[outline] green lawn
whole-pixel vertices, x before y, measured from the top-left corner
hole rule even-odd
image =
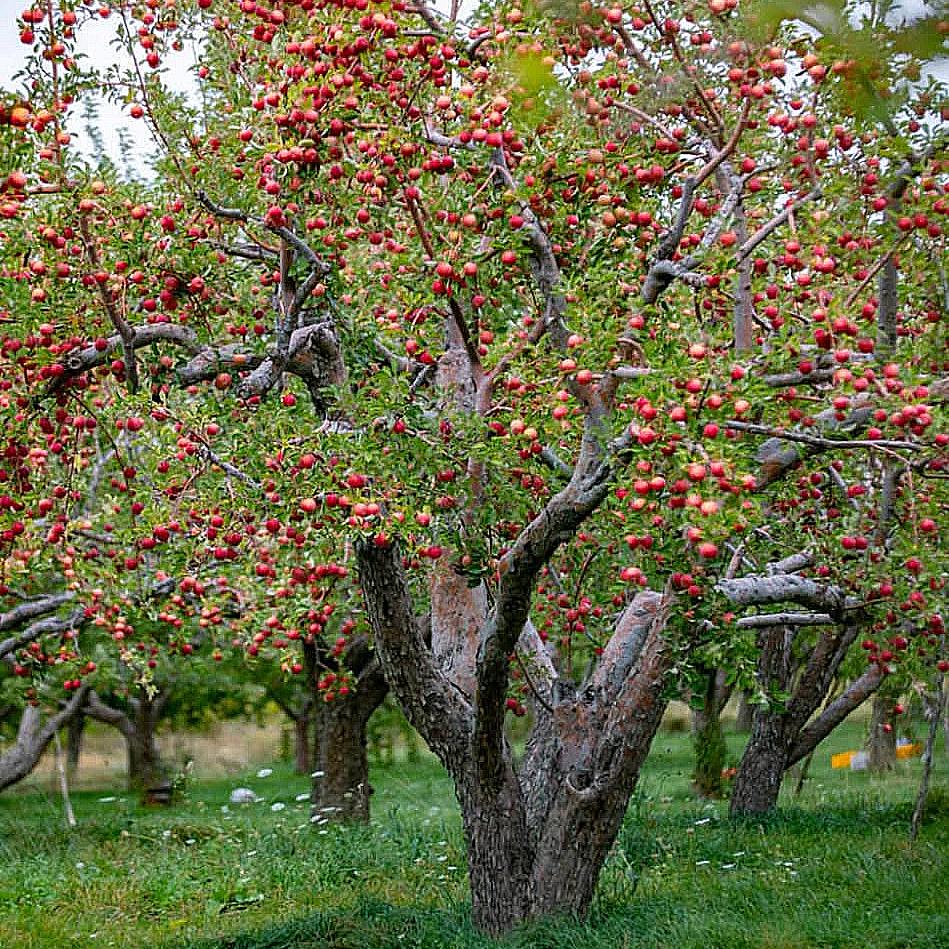
[[[468,924],[463,850],[457,811],[448,780],[429,758],[375,769],[374,821],[369,827],[316,828],[307,820],[306,781],[277,764],[272,775],[191,785],[186,800],[169,811],[143,811],[128,797],[108,789],[73,796],[79,827],[66,831],[59,799],[49,793],[8,793],[0,797],[0,948],[119,947],[286,949],[380,949],[384,947],[485,947],[495,944],[475,934]],[[920,767],[917,759],[886,778],[829,769],[830,752],[860,746],[862,726],[841,728],[821,749],[805,792],[794,801],[786,788],[779,815],[765,822],[731,823],[724,804],[696,802],[689,793],[690,749],[687,735],[660,732],[613,857],[604,872],[593,914],[585,924],[562,921],[531,927],[505,944],[533,949],[603,949],[615,947],[861,947],[949,947],[949,769],[941,756],[929,816],[917,844],[909,845],[907,827]],[[230,789],[240,783],[253,788],[264,802],[225,809]],[[737,756],[741,739],[730,735],[730,747]]]

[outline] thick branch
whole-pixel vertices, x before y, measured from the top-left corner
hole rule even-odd
[[[77,609],[67,617],[48,617],[37,620],[30,625],[20,634],[0,642],[0,660],[5,660],[19,649],[45,635],[62,634],[83,624],[85,617],[84,609]]]
[[[130,327],[131,335],[129,344],[133,350],[165,342],[182,348],[192,355],[199,353],[202,348],[194,331],[185,326],[168,323],[159,323]],[[64,361],[65,372],[52,383],[49,390],[55,392],[67,379],[95,368],[111,360],[116,352],[124,349],[123,339],[118,335],[107,338],[105,347],[101,349],[91,345],[69,354]]]
[[[833,702],[824,709],[817,718],[802,730],[789,755],[788,767],[792,766],[804,758],[852,712],[871,696],[879,687],[883,679],[883,673],[879,665],[872,665]]]
[[[446,767],[458,769],[468,763],[458,760],[457,749],[465,745],[469,733],[470,706],[437,668],[412,609],[408,581],[398,548],[393,542],[381,547],[369,541],[359,541],[356,550],[360,582],[378,653],[386,678],[412,723]]]
[[[877,348],[881,351],[891,350],[896,345],[897,339],[898,281],[899,274],[894,253],[889,253],[886,258],[880,273],[878,288],[878,294],[879,304],[877,316]]]
[[[63,592],[25,601],[5,613],[0,613],[0,631],[5,631],[21,625],[34,619],[52,612],[75,599],[75,594],[71,592]]]
[[[474,751],[477,765],[487,781],[499,776],[503,763],[502,749],[504,705],[509,670],[508,659],[527,621],[533,586],[539,571],[550,559],[560,545],[571,538],[579,525],[597,508],[607,493],[610,471],[607,466],[603,477],[591,483],[584,480],[583,469],[579,461],[571,482],[550,500],[542,512],[528,524],[499,564],[500,579],[496,603],[483,632],[478,653],[476,674]]]
[[[736,624],[738,628],[763,628],[777,625],[788,626],[812,626],[835,625],[837,621],[827,613],[794,613],[784,612],[752,615],[738,619]]]
[[[815,385],[825,383],[832,380],[837,370],[832,368],[816,369],[808,373],[803,373],[799,371],[794,371],[783,373],[773,374],[763,377],[765,384],[775,388],[782,388],[803,385]]]
[[[115,728],[125,737],[132,737],[135,733],[135,725],[131,718],[123,711],[109,705],[94,691],[90,691],[88,695],[84,709],[84,713],[96,720]]]
[[[848,606],[847,599],[839,588],[823,584],[792,574],[780,574],[773,576],[753,576],[719,581],[715,588],[737,606],[770,605],[786,602],[794,602],[820,612],[825,612],[835,617],[840,617]]]
[[[76,690],[66,704],[40,724],[41,713],[38,707],[28,706],[24,709],[16,741],[11,748],[0,757],[0,791],[28,776],[36,765],[47,746],[59,730],[78,713],[86,698],[89,688],[88,684],[84,684]]]
[[[658,615],[664,599],[662,594],[652,590],[644,590],[637,593],[623,611],[616,623],[615,629],[600,658],[587,686],[583,691],[590,691],[608,703],[617,695],[631,674],[639,658],[648,634]]]

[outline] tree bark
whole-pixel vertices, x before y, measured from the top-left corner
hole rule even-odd
[[[312,815],[319,820],[367,822],[369,818],[372,789],[369,779],[367,751],[367,725],[372,714],[386,697],[387,686],[380,668],[374,663],[359,679],[355,690],[345,697],[336,697],[332,702],[320,701],[315,706],[316,757],[311,796]]]
[[[694,710],[693,715],[694,728],[693,735],[693,745],[695,757],[695,767],[693,777],[695,789],[699,796],[705,798],[717,798],[721,796],[723,787],[722,773],[726,763],[726,746],[720,716],[716,714],[709,714],[704,710]]]
[[[171,798],[160,794],[152,798],[147,792],[164,787],[168,780],[168,770],[161,758],[156,739],[156,730],[170,693],[165,691],[151,697],[144,693],[129,700],[129,712],[111,706],[95,693],[90,693],[86,710],[89,716],[114,727],[121,733],[126,743],[127,759],[127,785],[129,790],[140,792],[147,803],[169,803]]]
[[[135,727],[124,734],[127,750],[127,782],[129,790],[144,793],[155,788],[167,779],[167,770],[161,759],[155,736],[155,724],[147,714],[136,717]]]
[[[0,758],[0,791],[26,778],[33,770],[56,733],[79,711],[88,694],[88,686],[81,686],[61,709],[44,719],[39,706],[27,705],[23,710],[15,743]]]
[[[479,930],[497,937],[531,918],[559,913],[583,916],[589,909],[601,869],[616,838],[644,760],[667,704],[662,688],[672,660],[662,636],[673,596],[646,590],[638,593],[623,611],[597,665],[579,687],[558,678],[554,669],[544,670],[544,654],[523,662],[532,668],[535,719],[523,758],[516,768],[512,749],[495,715],[495,702],[484,694],[498,675],[503,694],[508,669],[486,660],[502,625],[489,614],[478,632],[478,649],[454,652],[452,664],[442,664],[427,643],[412,609],[405,569],[396,548],[365,544],[357,547],[361,583],[382,666],[403,709],[453,777],[467,843],[473,921]],[[540,642],[527,619],[514,651],[526,651]],[[471,616],[462,603],[459,633],[470,631]],[[477,660],[474,679],[462,652]],[[453,679],[475,684],[471,697]],[[443,602],[439,608],[440,623],[450,612]]]
[[[896,734],[890,721],[889,707],[890,703],[882,696],[876,694],[872,700],[869,730],[866,746],[868,754],[868,769],[875,772],[882,772],[892,769],[896,761]]]
[[[724,670],[712,670],[706,674],[706,686],[701,707],[692,709],[692,735],[695,760],[693,779],[696,792],[703,798],[717,798],[721,796],[723,785],[722,773],[725,766],[727,751],[721,720],[721,713],[730,696],[731,690],[726,684]]]
[[[739,733],[750,733],[753,723],[754,705],[750,702],[751,696],[750,691],[746,690],[741,693],[738,706],[735,723],[735,731]]]
[[[294,753],[294,769],[296,774],[311,774],[313,759],[311,755],[313,748],[311,737],[311,718],[309,714],[302,714],[293,719]]]
[[[78,770],[81,756],[82,744],[86,722],[86,716],[80,711],[68,721],[66,729],[67,733],[66,764],[67,777],[72,783]]]
[[[760,707],[754,717],[752,731],[737,773],[730,804],[731,815],[755,815],[768,812],[776,806],[784,773],[788,765],[789,742],[787,735],[787,722],[782,714]]]
[[[456,785],[467,846],[467,858],[472,898],[472,919],[477,929],[490,934],[500,934],[508,931],[533,915],[533,889],[532,872],[534,859],[524,806],[513,767],[509,760],[503,783],[496,789],[487,787],[474,776]]]
[[[850,626],[824,633],[795,669],[792,659],[793,632],[782,627],[764,628],[758,638],[759,657],[757,674],[760,685],[771,694],[791,694],[785,703],[758,706],[755,711],[752,733],[741,760],[731,799],[730,812],[733,816],[762,814],[776,806],[784,772],[813,752],[817,745],[854,710],[876,692],[883,678],[881,666],[872,665],[816,716],[816,712],[832,688],[834,677],[858,629]]]
[[[755,709],[751,734],[740,763],[732,793],[730,811],[732,815],[750,815],[763,813],[770,810],[776,805],[790,749],[788,709],[759,704]],[[759,685],[771,694],[787,692],[791,683],[793,631],[781,626],[763,628],[757,637],[758,659],[756,674]]]

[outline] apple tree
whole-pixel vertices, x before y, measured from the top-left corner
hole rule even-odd
[[[32,149],[3,206],[16,328],[2,343],[11,431],[22,430],[29,468],[60,479],[74,451],[44,459],[79,414],[129,441],[117,483],[124,550],[79,565],[146,591],[171,576],[182,594],[214,597],[208,636],[239,641],[251,656],[273,649],[293,674],[309,636],[324,646],[323,709],[384,695],[379,676],[451,775],[461,807],[476,925],[498,934],[535,915],[586,911],[670,694],[692,675],[753,670],[761,704],[732,801],[736,813],[772,808],[783,774],[903,661],[932,659],[920,638],[945,636],[939,606],[946,570],[935,527],[946,510],[944,292],[938,266],[947,201],[938,85],[918,80],[919,55],[900,30],[878,29],[883,64],[869,71],[840,31],[818,38],[793,19],[756,16],[734,1],[566,7],[486,2],[466,16],[400,0],[160,3],[106,6],[126,58],[97,73],[72,55],[72,36],[102,11],[29,9],[21,27],[37,46],[24,136]],[[65,129],[77,101],[93,87],[108,88],[156,140],[155,178],[137,191],[83,165]],[[176,93],[166,73],[192,48],[197,96]],[[530,710],[527,747],[518,755],[505,723]],[[63,511],[63,544],[79,526]]]

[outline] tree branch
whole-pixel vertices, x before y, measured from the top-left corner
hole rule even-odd
[[[5,613],[0,613],[0,631],[6,631],[36,618],[52,612],[75,599],[75,592],[63,592],[25,601]]]
[[[457,751],[468,740],[471,713],[469,705],[436,666],[412,608],[408,582],[399,549],[393,541],[381,547],[368,540],[360,540],[356,547],[359,578],[378,653],[386,679],[400,701],[413,725],[449,769],[465,767],[469,762],[458,760]]]
[[[77,609],[67,617],[47,617],[34,622],[18,635],[7,639],[0,642],[0,660],[6,660],[21,648],[45,635],[61,634],[84,624],[85,616],[84,609]]]
[[[715,588],[737,606],[770,605],[786,602],[794,602],[818,611],[827,613],[839,620],[850,606],[847,597],[838,587],[819,583],[793,574],[781,574],[773,576],[753,576],[719,581]]]
[[[802,730],[790,753],[787,766],[791,767],[812,752],[823,739],[828,735],[853,711],[858,707],[878,689],[884,677],[882,669],[877,665],[872,665],[846,689],[844,693],[822,711],[819,716]]]
[[[877,440],[863,439],[833,439],[796,432],[792,432],[753,423],[731,420],[725,422],[726,427],[733,429],[798,443],[820,449],[838,449],[901,450],[920,451],[922,446],[913,442],[881,439]]]
[[[792,613],[784,612],[753,615],[739,618],[736,623],[736,627],[754,629],[779,625],[790,626],[805,626],[836,625],[837,621],[827,613]]]

